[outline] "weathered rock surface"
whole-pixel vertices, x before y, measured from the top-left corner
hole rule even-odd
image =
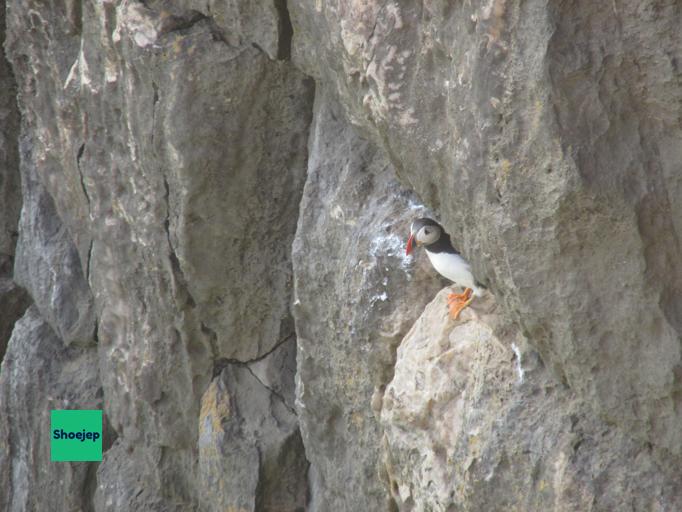
[[[199,421],[199,472],[201,479],[201,501],[206,510],[236,510],[274,512],[303,512],[307,500],[306,461],[294,410],[279,396],[266,387],[247,366],[229,364],[210,385],[203,397]]]
[[[41,318],[37,308],[32,305],[16,325],[0,370],[0,509],[10,512],[33,510],[92,510],[91,501],[96,485],[95,474],[96,464],[81,462],[50,464],[50,410],[55,409],[98,409],[102,407],[102,391],[98,376],[97,357],[95,348],[68,347],[55,335],[46,321]]]
[[[290,50],[291,28],[284,0],[275,0],[271,2],[254,2],[247,0],[233,0],[226,2],[211,0],[201,3],[191,0],[176,0],[172,2],[153,0],[145,4],[162,14],[161,25],[172,26],[182,26],[182,20],[196,18],[197,13],[210,19],[219,35],[229,45],[236,48],[254,46],[266,54],[271,59],[286,58]]]
[[[30,304],[30,298],[26,292],[10,279],[0,277],[0,310],[2,313],[0,316],[0,362],[1,362],[11,335],[14,325],[23,315]]]
[[[93,297],[84,276],[77,250],[56,212],[52,199],[36,176],[35,166],[30,163],[30,155],[26,154],[22,167],[23,206],[19,226],[19,237],[16,249],[16,260],[13,279],[27,290],[42,315],[58,336],[68,344],[72,343],[87,344],[93,342],[95,331],[95,311]]]
[[[477,301],[455,322],[441,309],[447,290],[443,290],[429,305],[398,348],[395,374],[384,395],[381,418],[385,431],[385,457],[392,493],[400,510],[426,511],[537,510],[587,511],[592,510],[620,510],[626,502],[631,510],[678,510],[682,505],[682,477],[674,465],[659,465],[650,443],[643,443],[614,425],[601,421],[575,392],[557,381],[500,312],[492,296]],[[506,339],[497,338],[503,332]]]
[[[396,347],[424,305],[442,285],[432,272],[427,272],[425,260],[417,271],[404,253],[404,242],[412,216],[425,212],[393,178],[390,165],[378,149],[360,136],[343,118],[331,95],[317,94],[310,144],[308,173],[293,252],[296,297],[294,308],[298,340],[297,405],[307,457],[311,464],[312,491],[310,510],[385,510],[389,505],[384,483],[380,479],[379,455],[381,430],[371,403],[378,401],[392,374]]]
[[[682,45],[678,32],[682,14],[674,0],[644,5],[635,1],[618,2],[608,9],[591,1],[563,3],[496,0],[480,3],[376,1],[362,2],[291,2],[295,61],[307,71],[334,88],[352,120],[383,144],[399,174],[436,210],[481,277],[490,282],[507,314],[517,322],[557,376],[593,405],[596,414],[665,450],[679,455],[682,442],[680,395],[680,324],[682,305],[679,234],[682,118]]]
[[[10,65],[5,58],[4,52],[0,51],[0,360],[1,362],[14,324],[23,314],[28,305],[26,294],[14,284],[11,280],[18,229],[17,225],[21,208],[21,186],[19,168],[18,136],[19,122],[19,115],[16,103],[16,86]],[[5,13],[4,2],[0,8],[0,44],[5,38]]]
[[[286,61],[273,61],[252,43],[280,56],[286,25],[278,9],[252,9],[249,22],[240,18],[242,36],[232,41],[217,21],[181,4],[158,7],[134,2],[94,4],[33,4],[9,3],[7,51],[19,80],[19,97],[29,154],[22,164],[24,174],[39,178],[25,191],[26,220],[21,226],[23,254],[15,276],[30,290],[45,317],[66,341],[83,336],[69,332],[79,321],[81,283],[89,284],[94,298],[98,362],[104,393],[104,410],[118,438],[98,469],[98,489],[92,506],[103,510],[188,509],[199,507],[200,477],[221,483],[223,474],[198,473],[197,453],[201,400],[220,361],[257,362],[266,376],[279,366],[283,374],[267,377],[274,399],[285,393],[293,405],[293,363],[274,348],[291,341],[294,330],[289,308],[293,288],[290,252],[306,170],[307,136],[312,110],[313,82]],[[268,462],[266,485],[285,477],[300,486],[306,482],[305,468],[281,475],[276,464]],[[286,456],[297,462],[303,455],[303,448],[288,430]],[[69,281],[69,272],[75,277],[81,265],[83,280]],[[52,200],[56,216],[46,206]]]
[[[682,509],[682,485],[676,471],[682,463],[682,271],[680,253],[682,163],[682,14],[675,0],[595,2],[405,0],[226,2],[46,2],[8,0],[6,49],[17,85],[0,57],[0,276],[2,280],[0,334],[7,333],[27,304],[15,284],[24,285],[36,304],[17,325],[0,376],[0,507],[99,510],[211,510],[230,506],[250,510],[673,510]],[[91,387],[69,380],[75,371],[98,378],[112,441],[96,471],[68,465],[61,487],[44,464],[45,438],[18,436],[19,428],[37,428],[50,397],[42,386],[55,382],[74,404],[89,400]],[[403,258],[405,233],[424,203],[438,217],[494,295],[495,308],[475,320],[470,309],[461,324],[449,324],[440,295],[404,341],[396,364],[396,347],[442,285],[421,253],[415,261]],[[19,258],[13,261],[20,206],[18,165],[25,180]],[[527,371],[521,384],[510,350],[514,341]],[[5,37],[4,1],[0,17],[0,40]]]

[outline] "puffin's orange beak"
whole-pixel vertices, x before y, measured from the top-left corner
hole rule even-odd
[[[412,252],[414,245],[414,234],[411,234],[409,238],[408,239],[406,249],[406,255],[408,255]]]

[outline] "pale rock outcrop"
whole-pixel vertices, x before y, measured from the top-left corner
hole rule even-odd
[[[400,511],[438,511],[557,510],[579,512],[623,509],[625,504],[633,510],[678,510],[682,505],[679,473],[674,465],[660,465],[650,445],[644,445],[618,427],[598,419],[586,401],[557,381],[504,315],[492,296],[477,300],[454,322],[442,308],[448,288],[436,295],[398,347],[395,374],[382,399],[381,421],[385,431],[384,454],[391,492]]]

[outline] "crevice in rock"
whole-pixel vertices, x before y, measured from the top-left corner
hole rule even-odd
[[[84,512],[95,512],[95,494],[97,487],[97,469],[100,463],[94,462],[88,464],[86,474],[83,485],[82,494],[81,492],[82,500],[81,507]]]
[[[180,14],[175,14],[164,11],[153,11],[158,18],[157,33],[159,37],[180,32],[187,31],[196,25],[205,22],[215,41],[220,41],[229,46],[230,46],[222,31],[211,16],[210,8],[207,10],[208,16],[196,10],[189,10]]]
[[[25,315],[26,311],[33,303],[30,296],[25,288],[19,286],[8,278],[0,278],[0,311],[2,311],[2,319],[0,322],[0,364],[3,361],[7,347],[16,323]]]
[[[91,203],[89,195],[85,184],[84,175],[81,166],[81,160],[84,153],[85,147],[85,143],[82,143],[79,148],[77,154],[76,159],[77,167],[79,174],[80,180],[80,184],[88,205],[88,211],[90,214]]]
[[[258,457],[258,477],[254,494],[255,501],[254,505],[254,509],[258,511],[263,510],[264,492],[266,478],[264,470],[263,455],[260,447],[258,443],[254,443],[254,447],[257,453]]]
[[[22,205],[22,191],[20,183],[20,146],[19,137],[21,122],[21,114],[17,102],[17,85],[14,72],[3,51],[0,51],[0,228],[4,233],[0,231],[0,276],[11,276],[13,269],[15,248],[18,237],[18,223]],[[4,3],[0,13],[0,48],[4,48],[5,38],[5,11]],[[8,234],[10,239],[4,239]]]
[[[277,60],[290,60],[291,56],[291,48],[293,36],[293,29],[287,4],[287,0],[274,0],[275,7],[278,13],[279,23],[279,36],[277,54]]]
[[[201,21],[205,19],[208,26],[210,32],[212,36],[215,41],[219,41],[228,46],[232,47],[227,38],[224,34],[222,30],[212,17],[201,14],[202,18],[196,20],[193,24],[199,23]],[[239,56],[242,53],[240,52],[235,58]]]
[[[264,383],[261,379],[257,377],[248,365],[243,365],[248,372],[264,387],[275,397],[280,401],[285,408],[295,416],[297,416],[296,411],[286,403],[286,401],[282,395],[278,392]]]
[[[94,239],[91,239],[90,242],[87,255],[86,270],[86,281],[88,285],[89,287],[90,285],[91,267],[92,255],[94,244]]]
[[[271,355],[273,353],[285,343],[290,340],[295,336],[295,333],[291,333],[278,341],[273,348],[264,354],[256,358],[246,361],[241,361],[236,359],[224,358],[220,358],[214,361],[212,378],[218,377],[223,369],[230,365],[233,365],[245,368],[254,378],[283,404],[292,414],[297,415],[295,410],[289,406],[284,398],[280,393],[264,383],[251,369],[249,365],[260,361]]]
[[[66,12],[66,16],[70,25],[68,33],[75,36],[78,36],[82,34],[83,24],[83,15],[82,2],[78,1],[72,1],[70,2],[65,2]]]
[[[170,232],[170,190],[168,182],[164,175],[163,180],[165,191],[166,213],[166,217],[164,221],[164,229],[166,234],[169,250],[169,258],[173,275],[177,284],[178,297],[181,301],[184,294],[186,301],[186,305],[192,308],[196,307],[196,302],[190,292],[187,280],[183,272],[173,244]]]
[[[382,5],[377,12],[373,26],[371,31],[368,37],[367,36],[367,41],[370,42],[374,35],[377,26],[379,21],[380,16],[385,8],[389,0],[385,0]],[[373,61],[373,56],[370,60],[370,63],[372,59]]]
[[[151,83],[153,90],[152,120],[151,123],[151,149],[153,153],[155,148],[154,145],[155,140],[156,114],[156,110],[159,99],[158,87],[155,81],[152,80]]]
[[[254,42],[253,43],[252,41],[251,46],[256,49],[260,52],[266,55],[267,55],[267,53],[261,46]]]
[[[118,439],[119,435],[105,414],[103,414],[104,420],[103,429],[102,452],[103,456],[112,448]]]
[[[371,44],[371,41],[374,36],[380,17],[386,6],[389,0],[385,0],[382,5],[377,12],[375,19],[374,24],[370,33],[367,39],[367,44]],[[367,61],[365,72],[366,72],[370,65],[374,60],[376,52],[377,45],[372,46],[372,51],[371,55]]]
[[[226,364],[246,365],[258,362],[264,359],[273,353],[285,343],[291,339],[295,336],[295,332],[292,332],[277,341],[275,345],[269,350],[263,354],[252,359],[247,360],[243,361],[237,359],[229,358],[223,358],[226,362]]]
[[[190,10],[180,15],[163,12],[159,13],[160,21],[158,33],[159,36],[165,35],[170,33],[182,31],[188,29],[204,20],[211,20],[199,11]]]
[[[214,379],[220,375],[225,368],[231,364],[239,364],[233,362],[231,363],[228,359],[224,358],[219,358],[213,362],[212,379]]]
[[[93,339],[96,345],[99,343],[99,337],[98,333],[99,327],[99,319],[96,315],[95,318],[95,324],[93,334]]]
[[[212,379],[216,377],[222,370],[222,367],[218,368],[220,364],[221,359],[216,359],[218,354],[217,337],[217,333],[213,329],[208,326],[202,321],[200,324],[200,330],[208,339],[209,346],[211,351],[211,359],[213,362],[213,370]]]

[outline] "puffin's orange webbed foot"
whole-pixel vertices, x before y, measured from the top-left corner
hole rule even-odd
[[[453,304],[451,303],[458,302],[464,300],[463,294],[460,294],[450,293],[447,298],[448,305]]]
[[[455,302],[460,302],[468,300],[473,292],[471,288],[466,288],[463,293],[459,294],[451,293],[448,296],[447,300],[449,305]]]
[[[468,306],[473,300],[472,293],[473,295],[473,289],[468,288],[461,294],[450,294],[448,297],[448,305],[451,317],[455,320],[457,320],[462,310]]]

